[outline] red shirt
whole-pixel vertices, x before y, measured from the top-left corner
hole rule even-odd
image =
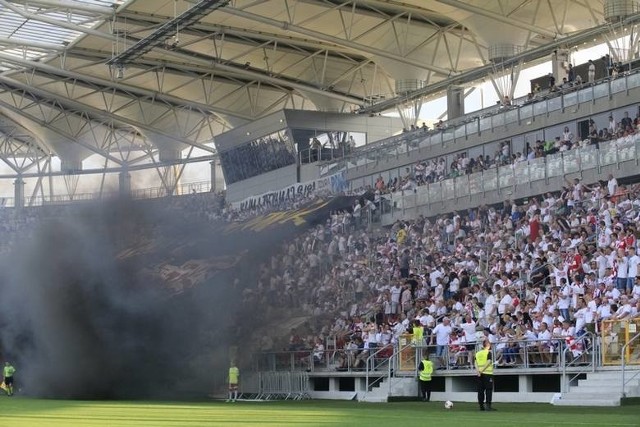
[[[574,257],[569,269],[572,272],[577,272],[581,273],[583,271],[582,268],[582,258],[580,254],[576,254]]]
[[[531,242],[535,242],[539,235],[540,225],[539,221],[536,219],[534,219],[529,223],[530,227],[530,240]]]

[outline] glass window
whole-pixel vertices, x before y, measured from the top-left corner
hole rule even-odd
[[[466,134],[469,135],[476,135],[478,132],[478,121],[476,120],[473,121],[466,124]]]
[[[640,86],[640,73],[636,73],[629,75],[627,78],[627,84],[629,88],[634,88]]]
[[[592,88],[585,88],[587,89],[583,89],[578,92],[578,99],[580,103],[591,101],[593,100],[593,92]]]
[[[553,97],[555,98],[550,98],[547,102],[549,112],[554,111],[560,110],[562,107],[562,97]]]
[[[594,92],[594,98],[598,98],[607,97],[609,94],[608,89],[608,85],[606,84],[599,84],[593,88]]]
[[[455,194],[454,181],[453,179],[447,179],[441,182],[443,200],[447,200],[455,198]]]
[[[571,92],[564,95],[564,108],[575,105],[577,104],[578,95],[577,92]]]
[[[494,128],[502,126],[504,126],[505,122],[505,117],[504,113],[500,113],[502,114],[498,114],[492,117],[492,124]]]
[[[258,138],[228,150],[220,152],[221,163],[226,183],[231,184],[246,179],[296,163],[296,154],[293,142],[290,139],[286,130],[282,130],[272,134]]]
[[[480,130],[483,131],[491,130],[491,117],[487,117],[480,119]]]
[[[429,198],[430,202],[442,201],[442,198],[441,183],[437,183],[429,184],[428,189]]]
[[[498,171],[499,179],[499,184],[500,188],[508,187],[513,185],[514,172],[511,165],[505,165],[507,166],[500,167]]]
[[[580,169],[579,160],[578,154],[576,150],[569,151],[563,152],[564,172],[565,174],[569,173],[578,172]]]
[[[546,157],[547,163],[547,177],[563,176],[563,165],[562,158],[560,154],[556,154]]]
[[[482,192],[482,172],[479,172],[469,175],[469,190],[470,194],[477,194],[481,192]]]
[[[497,173],[496,169],[490,169],[482,172],[482,178],[483,190],[486,191],[497,190]]]
[[[455,193],[457,197],[460,197],[469,195],[469,177],[465,175],[466,176],[457,177],[455,180]]]
[[[580,149],[580,157],[581,169],[584,170],[591,169],[597,167],[597,149],[592,146],[590,147],[584,147]]]
[[[545,179],[545,168],[546,166],[544,158],[540,158],[529,161],[529,177],[531,182]]]
[[[514,165],[514,172],[516,184],[525,184],[529,182],[529,166],[527,162],[519,162]]]
[[[611,83],[611,92],[613,93],[617,93],[622,92],[626,90],[626,79],[624,78],[617,78],[619,79],[612,80]]]
[[[542,101],[534,104],[534,113],[535,115],[539,115],[546,114],[547,110],[547,101]]]
[[[520,118],[522,119],[527,118],[531,118],[533,114],[533,104],[527,104],[529,105],[525,105],[520,108]]]

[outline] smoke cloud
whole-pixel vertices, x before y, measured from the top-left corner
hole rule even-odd
[[[25,394],[44,397],[95,399],[146,398],[173,398],[203,396],[210,393],[215,373],[226,372],[228,347],[236,338],[232,332],[239,298],[231,285],[241,269],[243,282],[254,280],[256,272],[246,267],[218,265],[214,274],[176,296],[157,275],[149,274],[149,267],[167,260],[178,266],[187,259],[232,255],[252,244],[247,241],[235,241],[233,247],[226,248],[210,225],[189,222],[174,211],[161,209],[156,203],[148,205],[113,202],[108,204],[83,208],[81,212],[67,218],[44,221],[34,230],[33,235],[18,244],[0,260],[0,350],[4,359],[12,361],[17,369],[16,382]],[[122,250],[140,247],[141,254],[123,257]]]

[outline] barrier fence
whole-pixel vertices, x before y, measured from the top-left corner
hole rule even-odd
[[[386,369],[388,364],[392,363],[398,373],[414,375],[424,353],[434,362],[436,369],[445,370],[473,369],[473,353],[481,348],[481,340],[471,343],[450,344],[440,349],[435,345],[412,345],[412,334],[406,334],[400,337],[398,344],[368,348],[346,349],[338,348],[321,351],[308,350],[258,353],[254,361],[254,368],[261,372],[324,372],[328,371],[351,372],[381,371]],[[498,337],[492,348],[495,363],[498,368],[555,368],[560,371],[562,367],[595,366],[599,365],[598,337],[588,332],[578,336],[556,337],[544,340],[534,340],[518,339],[504,335]],[[398,359],[390,361],[391,357]]]
[[[420,186],[413,190],[405,190],[392,193],[383,197],[392,203],[395,210],[403,210],[460,198],[520,185],[530,185],[538,181],[545,181],[550,178],[557,177],[562,177],[567,174],[595,169],[599,171],[601,167],[629,161],[638,161],[640,152],[640,134],[628,136],[617,140],[599,143],[599,148],[588,146],[546,156],[546,157],[498,167],[433,183]]]

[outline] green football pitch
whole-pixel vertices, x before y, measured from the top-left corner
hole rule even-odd
[[[371,404],[339,401],[269,402],[241,402],[233,403],[215,402],[197,403],[74,401],[44,400],[1,397],[0,402],[0,427],[65,426],[102,427],[137,426],[141,427],[198,426],[382,426],[406,427],[413,426],[455,427],[468,426],[563,426],[640,426],[640,406],[627,406],[616,408],[578,408],[556,407],[546,404],[496,404],[497,412],[480,412],[474,404],[457,403],[452,410],[445,410],[441,402],[403,402],[383,404]]]

